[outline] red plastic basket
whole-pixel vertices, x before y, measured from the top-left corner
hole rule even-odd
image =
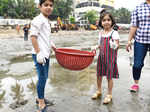
[[[56,58],[58,62],[62,67],[72,70],[81,70],[89,66],[92,62],[94,58],[95,54],[95,52],[91,52],[78,50],[74,49],[62,48],[57,48],[55,51]]]

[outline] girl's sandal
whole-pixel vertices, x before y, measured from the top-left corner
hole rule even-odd
[[[96,93],[94,93],[94,94],[91,98],[94,100],[100,97],[102,93],[100,91],[96,91]]]
[[[106,95],[106,97],[104,99],[103,104],[109,104],[112,100],[112,95]]]

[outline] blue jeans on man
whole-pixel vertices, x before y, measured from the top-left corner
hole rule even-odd
[[[133,72],[133,76],[134,80],[139,80],[140,79],[142,67],[144,66],[144,60],[148,50],[150,49],[150,44],[143,44],[135,41],[134,44],[134,59]]]

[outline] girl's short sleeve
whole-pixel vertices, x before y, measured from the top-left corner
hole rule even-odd
[[[118,31],[114,31],[112,35],[112,38],[115,40],[119,40],[120,38]]]
[[[33,35],[38,37],[39,32],[40,32],[42,22],[41,24],[41,21],[36,18],[32,20],[31,23],[30,36],[34,36]]]

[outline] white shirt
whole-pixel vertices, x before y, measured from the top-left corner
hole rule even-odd
[[[102,34],[102,30],[99,34],[98,46],[99,44],[100,46],[101,37],[103,37],[107,38],[111,36],[111,33],[112,35],[112,39],[115,40],[119,40],[120,38],[119,33],[117,31],[113,30],[112,30],[106,34]],[[114,33],[112,33],[112,32],[113,32]]]
[[[35,36],[37,37],[37,40],[40,50],[44,56],[45,57],[48,59],[50,55],[50,51],[51,45],[50,46],[51,42],[51,35],[50,37],[51,33],[50,23],[48,19],[49,18],[46,18],[41,12],[41,14],[35,17],[31,22],[30,36],[34,35]],[[32,53],[35,54],[36,54],[36,53],[33,47],[32,48]]]

